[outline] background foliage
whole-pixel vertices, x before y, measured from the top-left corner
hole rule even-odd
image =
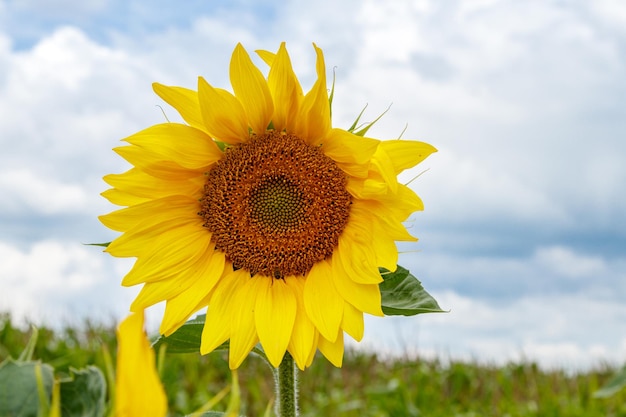
[[[326,415],[339,416],[414,416],[447,417],[505,416],[514,417],[540,416],[597,417],[626,416],[626,391],[622,390],[607,398],[594,398],[593,393],[613,377],[616,370],[607,365],[585,372],[567,372],[563,370],[543,370],[533,363],[515,363],[499,366],[468,362],[436,360],[403,357],[387,359],[371,353],[347,351],[342,369],[335,368],[320,356],[300,378],[300,403],[303,417]],[[162,361],[161,376],[169,398],[171,415],[183,415],[197,409],[231,382],[225,353],[216,353],[201,357],[195,354],[167,354],[167,360]],[[33,357],[53,366],[57,377],[71,376],[71,368],[81,369],[93,364],[106,373],[104,345],[114,357],[116,346],[114,328],[87,322],[80,326],[69,326],[57,331],[40,327],[38,340],[33,350]],[[249,357],[239,370],[243,408],[242,412],[248,416],[261,416],[273,398],[274,390],[271,370],[259,358]],[[17,358],[26,346],[31,331],[15,325],[7,314],[0,317],[0,362],[9,357]],[[227,404],[224,399],[215,409],[224,410]]]

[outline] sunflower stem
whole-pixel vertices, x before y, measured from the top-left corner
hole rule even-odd
[[[286,352],[280,365],[276,373],[276,395],[277,401],[276,408],[276,414],[280,417],[298,417],[298,413],[297,369],[294,362],[293,358],[289,352]]]

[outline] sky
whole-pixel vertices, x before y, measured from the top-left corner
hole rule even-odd
[[[0,311],[8,311],[16,321],[59,325],[122,318],[139,288],[122,288],[119,283],[133,261],[116,259],[85,243],[111,241],[116,235],[98,222],[97,216],[115,209],[99,195],[107,187],[101,176],[125,171],[129,166],[111,150],[124,137],[165,119],[178,120],[176,113],[152,93],[151,82],[195,88],[200,74],[213,85],[229,88],[228,65],[233,48],[239,41],[251,52],[258,49],[274,50],[285,40],[296,72],[306,90],[315,78],[313,41],[324,50],[328,73],[337,75],[332,125],[347,128],[365,105],[368,121],[392,107],[369,133],[380,139],[404,138],[427,141],[440,151],[402,177],[425,201],[425,210],[412,216],[406,224],[420,242],[400,245],[401,261],[449,313],[405,318],[366,318],[366,334],[359,348],[500,363],[528,359],[548,367],[582,368],[626,361],[626,113],[626,5],[619,0],[573,1],[364,1],[187,0],[183,2],[135,0],[0,0]],[[149,321],[157,325],[159,310],[155,308]]]

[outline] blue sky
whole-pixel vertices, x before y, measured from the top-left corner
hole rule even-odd
[[[199,74],[213,84],[226,87],[230,53],[238,41],[248,49],[275,49],[285,39],[303,84],[310,87],[314,77],[312,41],[324,49],[328,69],[335,68],[337,78],[333,125],[347,127],[365,104],[372,119],[392,104],[391,109],[370,133],[378,138],[394,138],[408,125],[404,137],[432,142],[440,151],[404,178],[405,182],[425,170],[411,185],[425,201],[426,210],[410,218],[409,225],[420,242],[402,246],[402,261],[451,313],[398,320],[371,319],[361,346],[498,361],[530,357],[545,365],[588,366],[604,360],[624,362],[626,351],[626,137],[626,6],[618,0],[587,2],[526,2],[487,0],[477,2],[395,1],[317,1],[208,1],[0,0],[0,199],[0,310],[8,310],[21,320],[72,322],[86,316],[101,319],[123,316],[137,290],[118,286],[131,262],[115,259],[81,243],[108,240],[116,236],[99,224],[96,217],[113,209],[98,194],[106,188],[101,176],[128,168],[111,150],[126,135],[163,120],[160,100],[151,91],[152,81],[194,88]],[[169,119],[177,119],[172,109],[162,106]]]

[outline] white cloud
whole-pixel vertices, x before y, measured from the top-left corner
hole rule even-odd
[[[122,266],[128,267],[128,262],[116,261],[116,265],[112,265],[108,255],[93,247],[83,246],[78,243],[70,243],[50,240],[35,242],[24,250],[0,241],[0,257],[3,261],[0,265],[0,304],[2,311],[10,311],[15,319],[20,322],[27,320],[56,324],[63,322],[80,322],[85,317],[108,319],[112,317],[118,317],[127,310],[134,291],[122,288],[119,284],[123,275]]]
[[[381,318],[367,317],[365,337],[358,348],[382,350],[396,355],[400,354],[430,356],[445,358],[471,360],[501,364],[511,361],[534,361],[545,367],[559,366],[571,369],[581,369],[602,365],[608,362],[618,365],[626,360],[626,348],[623,335],[626,330],[626,315],[620,301],[601,302],[588,299],[584,294],[548,297],[542,296],[523,297],[503,305],[492,304],[463,296],[450,291],[434,294],[443,307],[451,306],[450,313],[429,314],[412,317]]]
[[[89,197],[84,189],[76,185],[69,185],[60,183],[54,179],[39,175],[33,170],[22,169],[3,172],[0,172],[0,190],[6,203],[0,208],[0,213],[21,214],[28,212],[40,213],[44,215],[61,214],[69,214],[82,211],[85,207]]]
[[[535,258],[538,264],[543,265],[550,271],[561,276],[568,278],[575,278],[592,277],[609,273],[605,260],[598,256],[586,256],[583,254],[578,254],[565,247],[555,246],[556,247],[539,248],[535,254]]]
[[[592,3],[592,10],[599,14],[604,21],[611,24],[612,29],[617,30],[624,31],[626,27],[626,6],[621,0],[599,0]]]
[[[505,219],[514,219],[518,222],[532,222],[543,223],[549,220],[554,225],[567,226],[572,220],[565,207],[561,207],[562,202],[554,200],[545,190],[533,183],[518,172],[500,172],[472,157],[457,155],[454,148],[444,147],[426,164],[433,167],[424,177],[419,179],[414,186],[428,194],[427,206],[431,217],[445,223],[466,222],[469,215],[473,221],[501,221]]]
[[[21,52],[11,52],[1,58],[7,63],[5,81],[0,88],[0,111],[4,115],[0,121],[0,140],[4,149],[9,149],[0,158],[5,167],[35,169],[39,172],[59,178],[84,179],[94,175],[101,176],[96,170],[107,165],[120,165],[110,151],[120,139],[148,123],[164,119],[153,106],[159,101],[152,98],[150,87],[150,67],[131,57],[123,51],[115,50],[96,44],[77,29],[66,27],[57,30],[29,50]]]

